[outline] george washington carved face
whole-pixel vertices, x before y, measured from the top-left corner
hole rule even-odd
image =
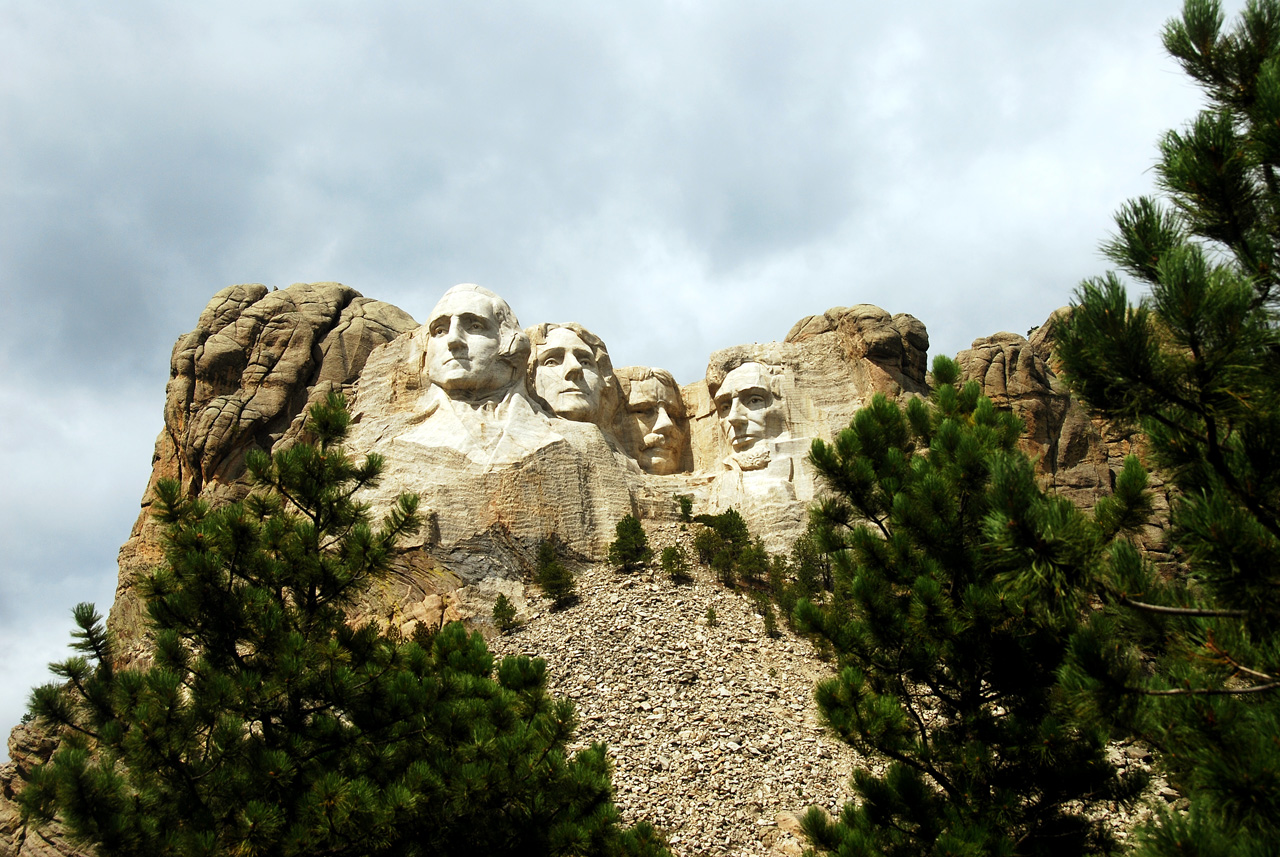
[[[477,286],[454,286],[445,294],[429,315],[425,362],[428,378],[453,398],[470,399],[480,398],[509,386],[516,377],[516,365],[527,355],[528,343],[508,305],[490,291]]]

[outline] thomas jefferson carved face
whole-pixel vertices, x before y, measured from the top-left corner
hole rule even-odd
[[[753,448],[759,441],[780,434],[782,415],[778,400],[773,390],[772,379],[766,367],[757,362],[747,362],[727,373],[715,394],[715,403],[721,426],[735,453],[745,452]]]
[[[454,288],[445,294],[429,316],[426,361],[430,382],[442,388],[451,398],[474,399],[495,392],[510,384],[513,378],[513,367],[502,358],[502,331],[493,298],[481,291]]]
[[[679,390],[657,377],[651,377],[630,382],[627,410],[638,438],[637,460],[644,471],[659,475],[668,475],[680,469],[682,452],[686,431],[678,421],[683,416],[684,408]]]
[[[602,368],[598,365],[594,351],[574,330],[566,327],[555,327],[548,330],[545,341],[536,347],[534,383],[536,393],[547,403],[556,415],[573,421],[594,422],[599,418],[603,390],[606,382]]]

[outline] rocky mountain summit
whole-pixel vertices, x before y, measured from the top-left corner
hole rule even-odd
[[[781,342],[726,348],[710,355],[705,378],[682,386],[659,367],[612,367],[606,344],[579,323],[543,323],[524,329],[507,303],[487,289],[467,284],[448,290],[422,325],[398,309],[331,282],[270,290],[260,285],[235,285],[215,295],[193,329],[175,344],[161,432],[137,522],[121,550],[119,583],[109,622],[127,661],[146,656],[147,643],[135,581],[161,561],[159,528],[149,515],[157,479],[175,478],[189,495],[220,503],[245,496],[244,457],[251,448],[270,452],[294,442],[307,405],[340,388],[353,404],[352,453],[378,452],[387,460],[386,478],[366,499],[377,512],[405,490],[421,495],[427,526],[401,553],[393,575],[365,596],[364,613],[404,628],[459,618],[486,629],[496,654],[524,653],[547,658],[552,689],[577,701],[580,742],[606,740],[617,766],[618,804],[628,818],[647,818],[669,833],[677,855],[797,853],[795,814],[814,804],[834,812],[847,797],[853,752],[823,731],[812,698],[813,684],[830,668],[794,636],[769,637],[747,599],[706,580],[678,586],[650,572],[620,577],[602,563],[617,520],[631,513],[642,520],[658,548],[682,538],[676,495],[688,495],[699,513],[737,509],[770,550],[785,551],[805,527],[807,505],[822,491],[804,457],[813,439],[829,440],[878,392],[897,398],[928,394],[927,332],[920,320],[867,305],[837,308],[799,320]],[[1086,507],[1105,492],[1135,437],[1105,435],[1073,401],[1053,370],[1054,316],[1029,337],[997,332],[957,356],[965,375],[1025,422],[1024,442],[1045,481]],[[77,853],[53,830],[24,829],[12,804],[26,770],[53,752],[53,739],[22,725],[10,736],[11,763],[0,768],[0,857]],[[578,607],[551,612],[529,582],[536,544],[553,535],[580,570]],[[514,601],[526,623],[511,635],[497,636],[488,617],[499,593]],[[1161,551],[1164,535],[1153,526],[1144,538],[1149,551]],[[718,624],[706,623],[707,607],[715,607]]]

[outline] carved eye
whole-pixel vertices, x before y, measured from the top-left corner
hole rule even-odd
[[[558,357],[553,356],[549,356],[543,360],[541,365],[546,366],[557,366],[560,362]]]
[[[432,337],[437,337],[445,334],[448,330],[448,326],[443,324],[439,324],[432,327],[429,332]]]
[[[468,327],[468,330],[472,332],[483,332],[488,328],[484,321],[477,320],[471,322]]]
[[[731,400],[723,400],[717,403],[717,409],[720,414],[727,414],[731,405]]]
[[[766,398],[762,395],[757,394],[749,397],[747,400],[746,404],[751,407],[759,407],[767,404]]]

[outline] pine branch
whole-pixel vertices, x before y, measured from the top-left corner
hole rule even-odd
[[[1179,696],[1202,695],[1241,695],[1265,692],[1280,688],[1280,681],[1273,681],[1268,683],[1244,688],[1189,688],[1158,690],[1139,688],[1128,688],[1129,692],[1136,693],[1147,696]]]
[[[1197,608],[1171,607],[1151,604],[1134,600],[1122,595],[1120,599],[1121,603],[1139,610],[1157,614],[1186,616],[1204,618],[1238,618],[1248,616],[1247,610],[1224,610]]]
[[[1221,660],[1229,665],[1235,670],[1266,682],[1272,682],[1279,681],[1276,677],[1244,666],[1234,659],[1228,652],[1217,645],[1211,628],[1207,635],[1205,646]]]

